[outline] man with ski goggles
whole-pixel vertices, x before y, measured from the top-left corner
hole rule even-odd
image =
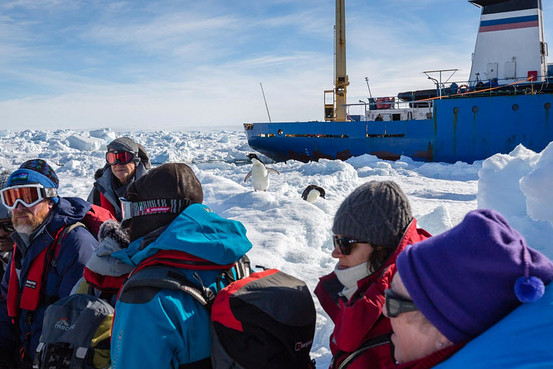
[[[88,201],[94,204],[102,207],[108,210],[115,216],[118,221],[122,221],[119,198],[124,196],[128,187],[131,183],[145,174],[150,167],[150,161],[143,147],[129,137],[119,137],[107,145],[107,151],[105,156],[106,162],[105,166],[96,172],[94,185],[92,190],[88,197]]]
[[[0,191],[0,199],[5,208],[10,210],[12,227],[2,226],[3,230],[12,231],[11,237],[16,245],[7,266],[7,270],[0,287],[0,369],[9,368],[31,368],[41,333],[44,313],[48,306],[59,299],[68,295],[82,275],[84,267],[98,243],[94,236],[84,227],[78,225],[90,208],[90,204],[80,198],[64,197],[58,196],[59,181],[55,172],[44,160],[34,159],[25,162],[14,172],[10,175],[5,188]]]

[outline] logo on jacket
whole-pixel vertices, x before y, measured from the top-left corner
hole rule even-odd
[[[26,280],[25,285],[26,288],[36,289],[37,285],[37,282],[35,281],[30,280]]]
[[[297,342],[295,345],[295,351],[300,351],[302,349],[310,347],[313,341],[314,340],[310,340],[304,343],[302,342]]]
[[[57,329],[64,331],[68,331],[74,329],[75,327],[75,325],[71,325],[67,322],[67,318],[61,318],[54,326],[54,328]]]

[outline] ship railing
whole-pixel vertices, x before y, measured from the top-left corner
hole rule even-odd
[[[436,96],[430,98],[416,101],[430,100],[462,96],[485,95],[512,95],[532,93],[540,93],[544,91],[551,91],[553,88],[553,76],[545,76],[529,73],[528,77],[520,77],[504,79],[495,78],[485,81],[480,79],[467,81],[456,81],[449,84],[436,84]]]

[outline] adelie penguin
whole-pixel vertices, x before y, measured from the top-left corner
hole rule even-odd
[[[325,198],[325,191],[322,187],[314,185],[310,185],[305,188],[305,189],[302,194],[302,198],[306,201],[312,203],[316,201],[319,197]]]
[[[255,191],[266,191],[269,185],[269,173],[279,174],[279,172],[273,169],[266,167],[264,163],[260,161],[256,154],[250,153],[252,154],[248,154],[248,157],[251,161],[253,165],[252,170],[248,173],[244,179],[245,183],[251,176],[252,180],[252,184]]]

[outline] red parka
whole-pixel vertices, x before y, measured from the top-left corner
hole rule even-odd
[[[382,313],[385,302],[384,291],[389,288],[396,269],[395,265],[397,256],[408,244],[413,244],[430,237],[430,233],[416,227],[416,220],[414,219],[407,228],[396,250],[380,268],[370,275],[358,281],[358,288],[349,301],[338,294],[345,288],[339,281],[334,272],[321,278],[314,292],[320,302],[322,307],[333,321],[335,325],[334,330],[330,337],[330,346],[333,356],[330,368],[334,369],[365,343],[370,347],[359,354],[356,358],[352,357],[348,369],[362,369],[383,368],[393,363],[389,339],[391,332],[390,321]]]

